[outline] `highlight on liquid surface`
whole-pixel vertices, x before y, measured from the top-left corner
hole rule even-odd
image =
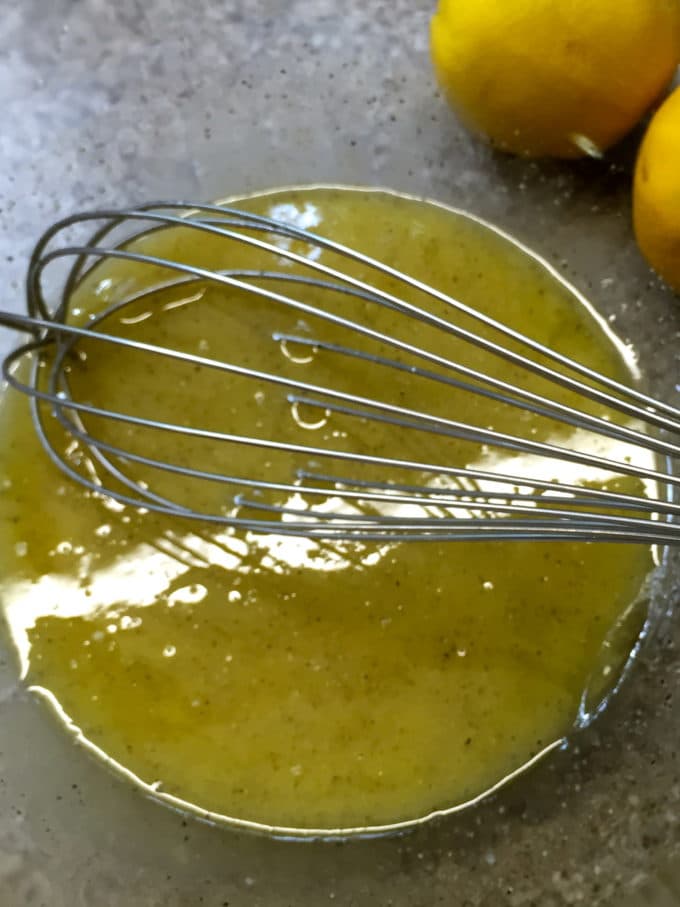
[[[6,391],[0,402],[0,599],[25,679],[94,750],[148,789],[202,812],[263,825],[299,829],[367,828],[401,823],[475,799],[569,732],[614,685],[646,617],[639,594],[653,561],[645,546],[532,543],[418,544],[326,542],[234,531],[155,515],[91,494],[65,478],[46,458],[32,430],[26,400]],[[621,381],[633,378],[621,348],[586,305],[547,269],[490,228],[440,206],[379,192],[308,188],[268,193],[239,202],[250,210],[285,219],[367,252]],[[563,441],[575,430],[459,393],[449,397],[406,374],[392,374],[272,341],[275,330],[346,340],[339,328],[308,322],[298,314],[215,285],[159,290],[109,322],[107,330],[317,381],[544,440]],[[75,396],[140,413],[242,433],[423,460],[494,467],[502,456],[497,450],[352,419],[302,412],[287,401],[285,389],[257,388],[236,379],[112,349],[87,347],[70,372]],[[97,431],[124,446],[240,475],[291,475],[289,457],[231,446],[209,449],[103,422]],[[119,262],[102,264],[81,284],[72,307],[76,321],[159,279],[149,271]],[[175,229],[153,233],[138,242],[146,251],[213,267],[262,267],[257,251],[225,264],[220,241]],[[409,324],[407,337],[512,381],[515,370],[423,325]],[[612,477],[509,453],[502,454],[504,471],[605,485]],[[403,331],[394,312],[345,299],[336,303],[385,333]],[[173,491],[191,501],[225,495],[224,488],[200,489],[172,475]],[[83,453],[53,427],[54,437],[75,464]],[[571,439],[587,448],[592,442],[585,433]],[[535,376],[528,386],[544,390]]]

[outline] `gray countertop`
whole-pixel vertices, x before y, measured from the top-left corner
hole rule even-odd
[[[533,246],[594,300],[624,338],[634,343],[652,390],[671,399],[677,375],[680,306],[650,273],[633,244],[629,213],[630,171],[636,136],[603,161],[571,164],[526,162],[496,155],[462,129],[436,92],[427,56],[430,1],[408,0],[335,3],[328,0],[239,0],[180,2],[176,0],[0,0],[0,262],[4,307],[21,307],[23,270],[32,243],[51,220],[79,208],[160,197],[205,200],[275,185],[321,182],[381,185],[442,200],[491,219]],[[198,824],[144,799],[79,751],[17,683],[11,654],[0,660],[0,903],[5,907],[227,907],[318,907],[322,904],[427,907],[431,905],[586,905],[680,903],[680,629],[669,617],[646,647],[620,697],[579,744],[549,760],[500,797],[463,817],[435,824],[401,839],[303,845],[252,838]],[[679,596],[677,556],[659,598],[668,609]]]

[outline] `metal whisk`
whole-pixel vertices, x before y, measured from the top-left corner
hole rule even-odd
[[[225,206],[158,203],[127,209],[76,214],[51,227],[37,243],[27,274],[27,314],[0,313],[0,324],[32,335],[31,340],[7,356],[2,367],[4,381],[30,397],[34,427],[47,453],[63,472],[95,493],[137,508],[251,531],[336,540],[595,540],[667,544],[680,542],[678,485],[672,466],[679,453],[680,410],[585,366],[456,299],[354,249],[285,222]],[[157,364],[174,362],[222,377],[227,390],[235,380],[281,390],[288,405],[362,426],[390,427],[396,439],[409,439],[408,456],[399,449],[377,452],[211,428],[108,407],[73,394],[73,373],[85,344],[92,351],[94,342],[114,351],[132,350]],[[317,385],[282,370],[266,370],[113,332],[108,327],[155,293],[217,287],[341,330],[351,343],[332,342],[307,331],[269,332],[276,343],[325,357],[337,376],[352,363],[366,369],[366,395],[350,393],[328,381]],[[454,419],[455,412],[435,413],[379,399],[370,389],[400,377],[435,385],[442,393],[465,394],[516,411],[518,425],[526,413],[622,445],[629,454],[616,459],[560,443],[533,439]],[[127,432],[135,430],[224,450],[239,448],[281,457],[293,468],[288,476],[269,476],[269,464],[247,475],[126,446]],[[554,464],[554,479],[411,456],[414,440],[461,441]],[[149,281],[80,323],[71,311],[76,290],[101,263],[118,261],[153,274]],[[421,325],[509,364],[516,374],[538,377],[558,393],[537,393],[520,380],[504,380],[453,357],[409,342],[409,325]],[[150,254],[139,242],[169,228],[224,243],[223,266],[217,271],[183,260]],[[361,314],[381,310],[406,325],[402,335],[383,332],[367,317],[349,317],[327,300],[348,299]],[[45,268],[58,259],[68,264],[57,304],[49,307],[43,287]],[[187,481],[221,489],[218,505],[201,506],[172,490]],[[607,484],[560,482],[561,463],[607,473]],[[271,269],[231,267],[236,248],[271,257]],[[71,229],[85,226],[93,231],[85,243],[62,244]],[[55,424],[83,454],[77,461],[54,436]],[[390,291],[373,284],[370,274],[389,280]],[[630,451],[644,452],[645,461],[635,463]],[[613,416],[592,413],[593,405],[606,408]]]

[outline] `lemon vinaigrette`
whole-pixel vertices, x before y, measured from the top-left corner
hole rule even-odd
[[[649,547],[558,543],[372,543],[326,542],[233,531],[124,507],[72,484],[47,460],[34,434],[25,399],[6,391],[0,400],[0,599],[25,680],[92,751],[159,798],[210,816],[281,829],[364,829],[397,825],[474,800],[565,736],[613,688],[647,617],[641,592],[653,562]],[[247,209],[292,221],[378,257],[624,382],[635,378],[625,351],[583,300],[546,267],[506,237],[473,219],[436,205],[386,193],[306,187],[263,194],[239,202]],[[151,293],[136,310],[110,319],[109,331],[307,378],[312,374],[354,393],[385,395],[413,407],[466,419],[550,442],[591,443],[549,420],[455,392],[452,397],[405,374],[366,370],[365,363],[302,355],[272,339],[272,331],[308,331],[334,342],[341,329],[300,320],[299,314],[216,285],[201,284]],[[71,370],[75,391],[97,403],[230,431],[426,460],[494,468],[502,455],[478,445],[332,416],[306,418],[277,389],[250,390],[233,378],[102,348]],[[243,475],[284,473],[293,464],[234,445],[217,453],[158,436],[152,453]],[[218,241],[177,229],[155,232],[137,242],[142,250],[212,267],[263,266],[251,249],[232,265]],[[102,264],[77,288],[73,317],[82,318],[155,279],[152,272],[119,262]],[[408,323],[408,337],[510,381],[518,379],[515,367],[418,323]],[[606,485],[612,478],[507,453],[504,471]],[[352,299],[339,302],[385,333],[400,331],[395,313]],[[133,431],[101,424],[99,431],[122,444],[142,444]],[[225,491],[172,487],[189,499]],[[538,376],[527,376],[529,389],[546,390]],[[395,284],[384,277],[377,284],[394,292]],[[71,444],[53,428],[55,443]],[[297,243],[300,254],[320,254]],[[67,456],[83,456],[72,443]]]

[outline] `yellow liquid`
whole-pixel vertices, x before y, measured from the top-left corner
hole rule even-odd
[[[0,598],[27,682],[52,702],[84,740],[144,785],[212,815],[301,830],[373,827],[403,822],[475,799],[573,728],[587,688],[596,699],[614,684],[645,618],[644,607],[634,604],[653,561],[648,547],[554,543],[359,543],[313,541],[244,532],[147,513],[93,496],[64,477],[46,458],[32,430],[25,400],[7,391],[0,407]],[[376,192],[302,188],[263,195],[241,202],[253,211],[288,218],[380,258],[622,381],[632,380],[621,350],[584,303],[544,267],[491,229],[439,206]],[[118,350],[87,345],[87,359],[71,365],[74,396],[141,414],[222,430],[447,465],[464,464],[604,485],[608,476],[427,434],[291,405],[283,389]],[[286,375],[536,439],[567,444],[572,429],[411,376],[271,339],[280,330],[401,356],[316,319],[223,287],[195,284],[151,295],[106,323],[107,330]],[[92,421],[99,435],[132,449],[234,474],[290,480],[303,458],[229,445],[208,445]],[[511,381],[521,376],[515,367],[442,333],[365,302],[333,297],[328,308]],[[147,251],[214,267],[273,267],[260,252],[231,249],[226,261],[224,241],[176,230],[154,233],[139,243]],[[137,288],[154,285],[163,273],[119,262],[102,265],[80,287],[73,302],[76,321]],[[153,488],[210,510],[232,503],[233,489],[148,473]],[[433,468],[423,473],[384,467],[362,474],[415,483],[446,481]],[[359,473],[356,465],[329,460],[313,467],[347,476]],[[530,389],[545,393],[551,387],[537,377],[522,378]],[[411,291],[407,297],[445,315],[444,308]],[[404,295],[393,281],[370,275],[371,282]],[[291,295],[313,302],[319,294],[296,290]],[[73,445],[67,455],[77,465],[82,453]],[[301,255],[316,254],[299,242],[292,244]],[[69,443],[51,426],[56,445]]]

